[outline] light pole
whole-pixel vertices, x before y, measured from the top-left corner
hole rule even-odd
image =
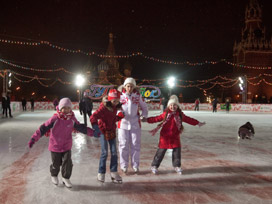
[[[172,76],[168,78],[167,83],[169,89],[169,93],[170,97],[172,93],[172,88],[174,87],[176,82],[174,81],[176,81],[175,77]]]
[[[242,103],[247,103],[247,79],[246,75],[244,76],[239,77],[239,81],[240,81],[239,85],[241,92],[240,92],[242,95]]]
[[[8,93],[10,90],[12,83],[11,79],[12,75],[11,71],[7,69],[5,71],[4,69],[3,80],[3,93]]]
[[[76,85],[79,89],[79,102],[81,99],[81,94],[82,90],[81,89],[85,82],[85,78],[80,74],[79,73],[76,77],[75,82]]]

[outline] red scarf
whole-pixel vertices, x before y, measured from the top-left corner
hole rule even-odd
[[[172,115],[174,115],[174,119],[178,129],[180,131],[182,126],[182,122],[180,116],[175,114],[177,113],[175,112],[172,112],[168,113],[165,121],[157,126],[156,128],[150,131],[149,131],[152,135],[153,136],[155,135],[157,131],[165,125],[170,119]]]

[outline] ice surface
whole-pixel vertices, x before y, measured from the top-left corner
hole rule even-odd
[[[147,131],[154,128],[156,124],[142,124],[142,140],[140,174],[134,175],[132,168],[126,176],[119,171],[123,179],[123,184],[111,184],[108,168],[105,183],[101,184],[96,180],[100,153],[100,145],[97,139],[88,137],[82,134],[75,134],[72,151],[72,157],[74,166],[71,181],[73,185],[73,189],[67,189],[61,183],[57,186],[51,183],[49,168],[51,161],[50,153],[48,149],[48,138],[44,137],[39,140],[30,151],[27,147],[27,143],[34,132],[39,126],[53,115],[55,111],[36,111],[16,114],[10,119],[0,119],[0,203],[24,203],[28,204],[45,203],[70,203],[104,203],[127,203],[226,203],[272,203],[272,141],[271,132],[272,114],[267,114],[230,112],[229,114],[222,112],[217,113],[185,111],[186,115],[207,123],[204,127],[192,126],[184,123],[184,131],[181,136],[182,146],[182,161],[183,175],[175,174],[172,164],[171,150],[168,150],[160,167],[158,176],[150,173],[150,165],[157,148],[159,135],[152,137]],[[238,127],[248,121],[253,124],[256,134],[252,140],[238,140],[237,133]],[[150,111],[149,116],[157,115],[160,111]],[[75,111],[77,118],[82,122],[83,118]]]

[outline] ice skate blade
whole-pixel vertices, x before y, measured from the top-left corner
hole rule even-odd
[[[158,173],[158,170],[151,170],[151,173],[155,175],[159,174]]]
[[[71,187],[72,189],[72,186],[68,186],[64,183],[66,182],[63,182],[64,186],[70,189]]]
[[[120,180],[118,181],[113,178],[111,178],[113,183],[118,184],[122,184],[122,180]]]
[[[59,181],[57,177],[55,177],[51,176],[51,181],[54,185],[58,185],[59,183]]]
[[[97,179],[98,182],[103,183],[106,181],[100,180]]]

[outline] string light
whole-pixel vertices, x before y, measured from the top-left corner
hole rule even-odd
[[[206,64],[213,64],[211,65],[217,64],[220,62],[224,62],[228,64],[237,68],[256,69],[263,70],[267,70],[265,69],[271,70],[272,68],[271,66],[262,67],[260,66],[250,66],[238,64],[231,62],[230,62],[225,59],[223,59],[216,61],[193,62],[186,61],[182,62],[179,62],[171,60],[165,60],[145,55],[141,52],[134,52],[129,54],[123,55],[111,55],[99,54],[93,51],[89,52],[85,52],[79,49],[76,50],[70,49],[65,48],[54,44],[48,41],[33,42],[21,41],[10,40],[4,39],[0,39],[0,43],[6,43],[20,45],[34,46],[38,46],[45,45],[61,51],[66,52],[78,54],[82,54],[88,56],[96,56],[102,58],[129,58],[137,56],[141,56],[146,59],[149,60],[161,63],[177,65],[199,66],[202,66]]]
[[[33,68],[22,66],[9,62],[6,60],[0,58],[0,62],[2,62],[10,66],[22,69],[31,71],[44,72],[56,72],[63,71],[69,74],[75,74],[63,68],[51,69],[39,69]]]
[[[210,79],[204,80],[197,80],[193,81],[185,80],[177,80],[176,88],[177,87],[184,88],[197,88],[201,90],[206,91],[211,89],[218,85],[224,88],[230,88],[236,85],[239,81],[238,78],[234,79],[223,77],[219,75]],[[66,82],[59,78],[54,79],[50,78],[43,78],[36,76],[38,75],[32,76],[31,76],[20,74],[16,72],[12,72],[14,75],[14,79],[15,79],[23,83],[29,83],[33,81],[33,80],[37,80],[39,84],[45,87],[51,87],[57,83],[55,82],[59,82],[66,85],[70,85],[73,83],[71,82]],[[163,86],[157,86],[163,83],[162,82],[161,80],[167,80],[165,79],[161,79],[157,80],[151,79],[144,79],[136,83],[139,85],[144,84],[142,83],[152,84],[159,87],[160,88],[167,88]],[[250,79],[256,79],[256,77],[248,78],[248,82],[253,85],[259,85],[262,81],[268,84],[268,85],[272,85],[272,83],[270,83],[265,80],[262,79],[258,81],[260,82],[254,83],[249,80]],[[17,75],[23,77],[29,78],[29,80],[22,80],[17,77]],[[48,85],[48,83],[41,82],[44,81],[51,81]],[[210,83],[211,87],[202,87],[204,86],[208,86]],[[226,81],[218,81],[218,79],[224,80]],[[90,81],[87,85],[91,85]],[[182,82],[183,84],[180,83]]]

